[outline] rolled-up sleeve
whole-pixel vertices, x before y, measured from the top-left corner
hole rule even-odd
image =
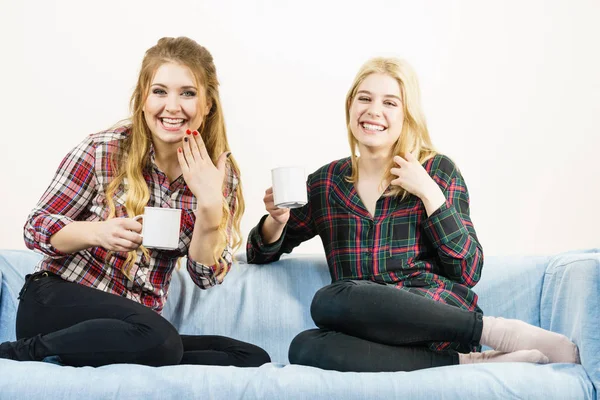
[[[195,261],[188,256],[187,261],[187,269],[192,279],[197,286],[202,289],[207,289],[218,284],[222,283],[225,277],[230,270],[233,262],[233,239],[234,217],[237,211],[238,204],[236,195],[239,185],[239,178],[233,169],[229,167],[227,175],[228,177],[224,195],[227,201],[230,215],[226,229],[227,243],[217,264],[209,266]]]
[[[97,181],[95,174],[95,147],[92,139],[88,137],[70,152],[61,162],[50,184],[28,217],[24,229],[24,238],[25,244],[28,248],[51,257],[62,257],[66,255],[53,247],[50,242],[50,238],[65,226],[76,220],[81,213],[87,210],[95,194]]]
[[[469,196],[466,184],[458,170],[453,169],[447,174],[448,179],[436,179],[445,194],[447,201],[424,221],[423,227],[425,234],[437,250],[438,256],[446,276],[469,287],[473,287],[480,279],[484,259],[482,247],[479,241],[470,217],[469,206]]]

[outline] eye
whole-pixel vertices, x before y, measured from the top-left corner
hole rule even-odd
[[[384,104],[388,106],[395,107],[397,106],[395,102],[391,101],[385,101]]]
[[[162,95],[166,94],[166,91],[162,89],[158,88],[154,88],[152,91],[153,94]]]
[[[196,96],[196,92],[191,90],[187,90],[189,91],[184,91],[182,94],[183,96],[188,97],[194,97]]]
[[[370,101],[370,98],[367,96],[359,96],[357,101],[366,102]]]

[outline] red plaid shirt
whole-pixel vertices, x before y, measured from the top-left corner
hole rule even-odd
[[[479,281],[483,262],[483,252],[469,215],[469,198],[467,188],[460,172],[448,157],[437,155],[424,163],[424,168],[441,188],[448,201],[428,217],[421,199],[411,195],[402,201],[397,197],[379,197],[373,218],[366,209],[353,185],[344,179],[351,174],[351,158],[335,161],[319,169],[308,177],[308,203],[303,207],[291,210],[290,217],[280,240],[268,245],[263,242],[260,233],[266,215],[250,233],[247,243],[247,258],[250,263],[265,263],[275,261],[284,253],[289,253],[302,242],[319,234],[323,243],[332,281],[343,279],[365,279],[393,285],[400,289],[468,310],[478,310],[476,293],[471,288]],[[451,343],[434,343],[430,347],[436,350],[448,349]],[[453,344],[451,348],[458,349],[459,344]]]
[[[114,253],[107,259],[107,249],[94,247],[71,254],[61,253],[50,244],[50,237],[72,221],[105,221],[109,212],[105,199],[105,191],[115,174],[110,161],[111,154],[115,153],[129,133],[127,126],[90,135],[69,153],[62,161],[51,183],[28,218],[24,230],[25,246],[46,255],[36,267],[36,271],[47,270],[59,275],[64,279],[132,299],[158,312],[162,311],[167,295],[172,273],[179,258],[187,255],[192,236],[195,220],[196,199],[181,176],[171,183],[165,174],[159,170],[154,161],[154,152],[152,148],[149,162],[143,173],[150,192],[149,206],[182,209],[182,214],[179,247],[170,251],[149,249],[149,259],[140,252],[131,271],[132,281],[121,272],[128,253]],[[215,266],[206,266],[187,257],[187,269],[192,279],[199,288],[205,289],[220,283],[214,274]],[[232,216],[236,207],[235,192],[240,179],[228,167],[224,189],[224,195],[228,200]],[[116,217],[127,217],[125,206],[127,191],[122,187],[114,194]],[[232,250],[229,243],[222,254],[227,264],[221,267],[229,271],[232,261]],[[231,217],[228,232],[231,238],[232,221]]]

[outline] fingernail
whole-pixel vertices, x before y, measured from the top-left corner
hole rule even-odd
[[[182,152],[182,148],[180,146],[178,149],[179,154],[180,153]]]
[[[196,136],[198,135],[198,132],[197,131],[193,131],[193,135]]]
[[[186,138],[185,136],[184,141],[187,142],[188,140],[187,136]]]
[[[191,132],[189,129],[185,131],[187,132],[186,133],[189,135]]]

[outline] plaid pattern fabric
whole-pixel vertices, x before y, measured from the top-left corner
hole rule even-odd
[[[420,199],[410,194],[404,201],[392,196],[383,196],[377,201],[374,217],[370,216],[353,185],[344,179],[352,174],[350,157],[327,164],[309,176],[307,186],[309,202],[304,207],[291,210],[290,218],[282,236],[277,242],[268,245],[263,242],[260,233],[266,215],[250,233],[247,243],[248,262],[260,264],[277,260],[284,253],[289,253],[302,242],[319,235],[323,243],[332,281],[343,279],[365,279],[393,285],[398,288],[464,309],[481,311],[477,305],[477,295],[470,289],[479,281],[483,262],[483,253],[469,215],[469,198],[466,185],[456,166],[448,157],[437,155],[424,163],[424,167],[441,188],[448,201],[428,217]],[[460,349],[458,344],[434,343],[429,347],[435,350]]]
[[[69,153],[62,161],[51,183],[28,218],[24,230],[25,246],[46,255],[36,267],[36,271],[48,270],[59,275],[64,279],[129,298],[155,310],[161,312],[165,303],[172,273],[180,257],[186,256],[193,232],[197,200],[187,186],[182,176],[170,184],[166,175],[159,170],[154,161],[154,152],[151,148],[148,166],[144,170],[144,177],[151,193],[147,206],[182,209],[179,248],[170,251],[149,249],[149,258],[138,250],[138,257],[131,271],[132,281],[121,272],[128,253],[113,253],[109,256],[104,248],[94,247],[71,254],[61,253],[50,244],[50,237],[72,221],[103,221],[107,219],[109,211],[105,201],[105,190],[115,174],[110,161],[111,154],[115,153],[130,131],[126,126],[90,135]],[[214,273],[216,266],[206,266],[187,257],[187,269],[192,279],[199,288],[205,289],[220,283]],[[224,195],[228,200],[232,216],[237,206],[235,194],[240,178],[228,167],[224,189]],[[114,195],[116,217],[127,217],[125,206],[127,193],[122,186]],[[220,267],[228,271],[232,262],[232,250],[229,243],[222,253],[226,263]],[[227,232],[231,238],[232,222],[231,217]]]

